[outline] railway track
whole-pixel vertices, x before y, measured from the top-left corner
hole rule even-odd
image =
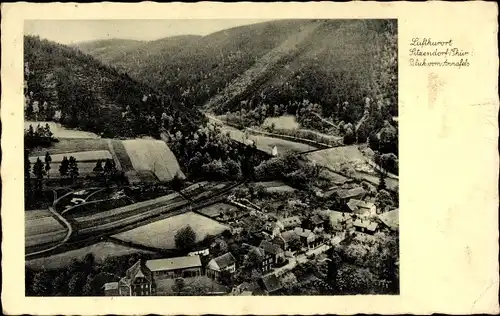
[[[225,197],[228,192],[237,187],[245,183],[246,181],[229,185],[217,192],[213,196],[205,197],[192,201],[188,200],[179,201],[173,205],[170,203],[165,205],[157,206],[143,213],[136,214],[111,221],[97,227],[88,227],[80,229],[72,226],[69,221],[53,210],[58,216],[66,221],[69,232],[63,241],[47,249],[33,252],[25,255],[25,259],[28,260],[51,255],[72,250],[91,245],[104,240],[110,236],[153,222],[170,217],[178,215],[202,208],[218,202]],[[167,203],[172,201],[164,201]]]

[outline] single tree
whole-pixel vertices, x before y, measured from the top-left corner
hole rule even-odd
[[[386,181],[386,172],[384,170],[380,170],[379,173],[379,179],[378,190],[385,190],[387,188]]]
[[[51,163],[52,159],[49,153],[47,152],[46,151],[45,160],[45,171],[48,178],[49,176],[49,171],[51,168]]]
[[[72,156],[71,155],[69,159],[68,170],[68,174],[72,181],[79,176],[79,172],[77,163],[76,158],[75,158]]]
[[[177,172],[176,174],[172,179],[170,183],[171,186],[174,191],[179,192],[183,187],[185,182]]]
[[[103,161],[102,160],[98,160],[96,163],[96,165],[93,169],[93,172],[97,174],[100,174],[104,172],[103,166],[102,165]]]
[[[182,249],[190,249],[194,244],[196,240],[196,234],[194,230],[189,225],[179,230],[175,235],[175,244],[177,248]]]
[[[172,286],[172,290],[179,296],[181,293],[185,288],[186,284],[185,285],[185,280],[182,278],[177,278]]]
[[[69,162],[67,157],[65,156],[64,156],[59,167],[59,172],[61,176],[62,177],[63,177],[67,176],[69,167]]]
[[[33,166],[33,175],[34,173],[36,179],[35,190],[39,193],[41,193],[43,184],[43,178],[45,174],[45,172],[43,164],[39,157]]]

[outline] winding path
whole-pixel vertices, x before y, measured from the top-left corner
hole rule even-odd
[[[53,205],[48,208],[49,210],[56,219],[65,226],[67,230],[67,234],[66,235],[60,242],[49,248],[27,254],[25,255],[25,259],[29,259],[32,257],[43,254],[44,253],[53,251],[67,242],[71,236],[73,232],[73,229],[70,223],[60,214],[55,210],[55,204],[61,199],[55,199],[57,198],[57,194],[53,189],[54,196],[54,200]],[[61,198],[63,197],[69,193],[65,194]]]

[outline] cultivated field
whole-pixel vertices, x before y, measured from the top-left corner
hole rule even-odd
[[[257,186],[263,186],[266,191],[267,192],[272,193],[293,192],[296,190],[288,185],[287,185],[280,181],[266,181],[264,182],[255,182],[254,185]]]
[[[327,149],[313,152],[306,155],[310,160],[318,164],[329,168],[334,169],[340,164],[348,162],[364,162],[365,160],[363,155],[356,145],[351,145],[349,146],[345,146]]]
[[[287,130],[294,130],[299,129],[299,124],[297,121],[295,116],[291,115],[282,115],[284,116],[274,117],[270,117],[266,118],[262,125],[262,127],[271,127],[274,123],[274,128],[276,129]]]
[[[152,253],[147,251],[115,244],[111,242],[101,242],[96,244],[86,247],[50,256],[46,257],[29,260],[26,261],[26,267],[34,269],[56,269],[63,268],[69,265],[73,259],[80,260],[80,261],[84,259],[85,255],[92,253],[94,256],[97,263],[102,263],[107,257],[115,257],[137,253]]]
[[[215,217],[219,216],[220,214],[232,209],[236,209],[236,207],[228,204],[222,203],[218,203],[203,208],[197,211],[200,213],[208,217],[214,218]]]
[[[67,129],[58,123],[50,122],[36,121],[38,122],[30,121],[24,121],[24,128],[28,130],[30,124],[35,129],[38,124],[43,127],[47,124],[49,125],[50,129],[56,138],[64,138],[68,139],[81,138],[100,138],[97,134],[89,132],[76,130]]]
[[[69,159],[70,156],[72,156],[79,162],[83,162],[87,161],[96,162],[99,160],[112,159],[111,153],[107,150],[97,150],[93,151],[83,151],[73,152],[62,154],[51,154],[52,163],[60,163],[63,159],[64,155]],[[29,158],[31,163],[35,163],[38,157],[43,163],[45,156],[33,156]]]
[[[110,142],[117,159],[118,159],[123,170],[126,171],[133,170],[133,166],[129,156],[121,140],[111,139],[108,141]]]
[[[67,230],[57,219],[53,217],[52,213],[47,210],[33,210],[25,212],[25,247],[39,246],[42,248],[46,248],[62,240],[66,235]]]
[[[133,204],[118,208],[87,215],[74,214],[74,216],[69,215],[70,218],[76,222],[76,225],[80,234],[89,233],[106,230],[114,227],[128,224],[169,210],[187,204],[187,201],[178,194],[174,193],[159,198]]]
[[[30,156],[44,156],[48,152],[52,155],[84,151],[108,150],[108,144],[106,139],[60,139],[59,142],[52,143],[50,147],[44,148],[40,148],[38,147],[31,150]]]
[[[133,168],[138,171],[152,171],[160,181],[169,181],[177,174],[183,177],[178,161],[164,141],[141,139],[136,140],[129,140],[123,141],[123,145],[132,163]]]
[[[274,146],[276,146],[278,150],[278,154],[286,150],[289,150],[297,152],[303,152],[313,150],[317,148],[306,144],[295,142],[290,141],[282,139],[259,135],[248,135],[248,139],[254,141],[258,149],[266,152],[271,153]],[[243,132],[237,129],[225,126],[220,129],[224,132],[229,132],[231,138],[239,142],[243,142],[245,138]]]
[[[164,249],[175,249],[175,235],[178,230],[188,225],[190,225],[196,233],[197,241],[203,240],[208,234],[213,235],[218,235],[228,228],[228,227],[206,217],[192,212],[189,212],[162,220],[146,225],[115,235],[114,237],[124,241],[146,246]]]

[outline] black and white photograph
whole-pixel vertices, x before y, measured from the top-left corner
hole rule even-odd
[[[24,213],[25,295],[30,297],[73,296],[295,296],[400,295],[398,115],[398,19],[169,19],[47,20],[24,20]]]

